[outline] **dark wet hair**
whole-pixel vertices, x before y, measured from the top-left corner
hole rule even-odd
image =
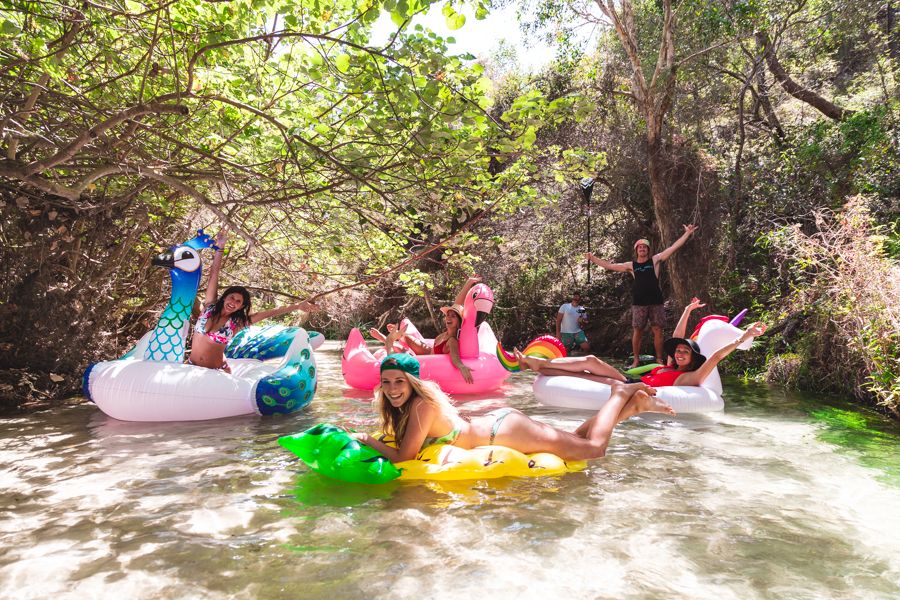
[[[243,298],[243,306],[238,310],[231,314],[229,318],[233,319],[240,329],[250,325],[251,296],[247,288],[240,286],[230,286],[220,296],[213,306],[210,317],[214,320],[220,316],[224,308],[224,301],[227,296],[233,293],[237,293]]]

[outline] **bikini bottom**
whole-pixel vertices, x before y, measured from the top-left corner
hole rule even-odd
[[[502,422],[507,416],[516,410],[512,408],[503,408],[493,411],[484,416],[493,416],[495,419],[492,425],[491,430],[489,445],[493,445],[496,436]]]

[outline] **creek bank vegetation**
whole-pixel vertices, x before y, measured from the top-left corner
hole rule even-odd
[[[0,271],[0,404],[9,409],[30,401],[48,403],[77,391],[85,364],[120,354],[153,323],[167,296],[167,277],[148,263],[160,248],[227,223],[233,233],[223,279],[253,288],[257,307],[316,296],[325,309],[301,321],[339,339],[354,325],[381,325],[404,314],[429,328],[466,273],[477,270],[494,286],[498,301],[492,323],[508,344],[550,330],[555,309],[575,287],[585,294],[594,317],[589,331],[595,351],[623,357],[627,351],[629,280],[588,267],[580,255],[589,248],[596,254],[626,261],[638,236],[662,248],[677,237],[683,222],[701,225],[693,239],[666,264],[664,280],[674,314],[692,294],[707,297],[713,312],[731,314],[745,307],[774,326],[760,348],[730,366],[781,383],[851,394],[892,414],[900,411],[896,282],[900,243],[897,9],[890,2],[846,2],[533,0],[519,5],[522,24],[535,35],[552,30],[558,58],[536,75],[523,73],[509,47],[488,60],[454,54],[448,41],[410,22],[432,2],[256,0],[143,3],[114,0],[102,4],[7,2],[0,15]],[[451,27],[465,27],[461,3],[434,2]],[[379,15],[389,15],[395,27],[386,39],[374,42]],[[589,203],[578,182],[587,176],[595,181]],[[469,4],[478,17],[494,8],[483,1]]]

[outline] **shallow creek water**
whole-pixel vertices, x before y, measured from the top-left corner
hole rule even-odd
[[[340,346],[330,341],[317,353],[321,377],[317,397],[303,413],[289,418],[243,418],[191,423],[131,423],[114,421],[89,404],[0,420],[0,597],[5,598],[440,598],[900,598],[900,435],[897,428],[871,415],[769,387],[726,381],[726,412],[687,418],[633,418],[618,427],[607,458],[591,462],[588,470],[559,477],[462,482],[449,484],[397,483],[376,486],[346,484],[321,478],[276,444],[277,437],[328,420],[374,431],[377,423],[366,396],[346,390],[340,374]],[[506,388],[491,398],[461,399],[462,413],[474,415],[508,404],[551,424],[573,429],[589,414],[542,407],[532,399],[530,374],[514,374]]]

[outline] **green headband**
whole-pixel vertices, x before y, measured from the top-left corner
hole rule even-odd
[[[380,372],[390,369],[396,369],[419,378],[420,376],[420,362],[414,357],[405,353],[395,353],[387,356],[380,365]]]

